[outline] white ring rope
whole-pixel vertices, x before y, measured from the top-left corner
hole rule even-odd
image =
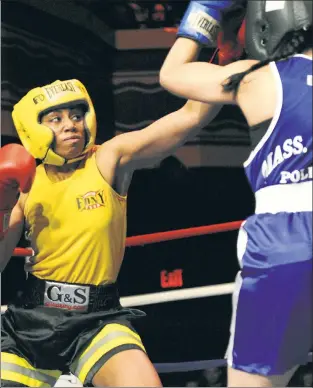
[[[234,291],[234,283],[224,283],[224,284],[204,286],[178,290],[173,290],[154,293],[145,294],[123,297],[119,298],[123,307],[139,306],[155,304],[177,301],[184,300],[216,296],[230,294]],[[1,313],[5,312],[8,306],[1,306]]]
[[[195,287],[186,289],[165,291],[156,293],[144,294],[132,296],[121,298],[121,303],[123,307],[138,306],[154,304],[185,300],[199,298],[216,296],[228,294],[232,293],[234,289],[234,283],[224,283],[224,284],[199,287]]]

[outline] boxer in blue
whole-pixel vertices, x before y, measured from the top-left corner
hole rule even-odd
[[[169,91],[179,96],[205,102],[220,104],[237,104],[241,109],[249,125],[252,148],[251,154],[244,164],[245,172],[256,199],[255,213],[246,220],[239,231],[237,250],[241,270],[236,277],[236,287],[233,297],[233,312],[227,356],[228,360],[228,386],[285,386],[299,364],[305,363],[312,344],[312,47],[312,1],[192,1],[180,25],[177,40],[167,56],[160,73],[161,84]],[[245,48],[248,59],[240,60],[222,66],[195,61],[202,45],[214,45],[220,28],[226,35],[233,34],[236,45],[236,34],[243,19],[245,23]],[[231,12],[241,5],[244,10],[236,28],[230,30],[225,20],[231,20]]]

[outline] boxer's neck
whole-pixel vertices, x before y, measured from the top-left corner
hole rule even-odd
[[[306,50],[302,53],[312,58],[313,54],[312,56],[313,52],[312,48]]]
[[[81,162],[81,160],[70,164],[66,164],[62,166],[57,166],[53,165],[45,164],[45,170],[48,177],[51,181],[55,182],[67,179],[68,178],[73,175],[73,174],[77,169],[79,166]]]

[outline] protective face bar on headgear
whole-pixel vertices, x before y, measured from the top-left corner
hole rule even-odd
[[[284,35],[291,30],[296,30],[305,29],[312,24],[312,0],[249,0],[247,5],[246,22],[245,48],[250,59],[265,60],[272,56],[276,47]]]
[[[73,162],[82,158],[82,155],[78,158],[67,160],[57,154],[51,149],[54,139],[54,133],[50,128],[40,123],[40,117],[46,112],[63,107],[81,104],[86,106],[85,122],[86,136],[87,134],[86,145],[82,154],[83,155],[94,145],[96,136],[96,116],[93,104],[85,87],[79,80],[74,79],[62,81],[58,80],[50,84],[32,89],[15,105],[12,114],[13,120],[18,134],[23,145],[34,158],[40,159],[45,163],[60,166],[64,164]]]

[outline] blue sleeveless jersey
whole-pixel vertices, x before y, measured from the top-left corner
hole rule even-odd
[[[309,350],[312,345],[312,301],[312,181],[312,122],[312,60],[304,55],[296,55],[286,60],[269,64],[275,74],[279,98],[276,111],[265,133],[244,164],[246,174],[256,199],[255,214],[251,215],[242,225],[239,231],[237,245],[237,253],[241,270],[237,276],[233,300],[233,314],[230,339],[227,355],[229,365],[238,370],[267,376],[274,375],[282,375],[296,365],[306,363]]]
[[[266,187],[274,185],[297,183],[312,180],[312,61],[309,57],[300,54],[294,56],[289,59],[270,64],[275,74],[279,99],[274,116],[265,134],[251,153],[244,165],[246,175],[251,187],[254,192]]]

